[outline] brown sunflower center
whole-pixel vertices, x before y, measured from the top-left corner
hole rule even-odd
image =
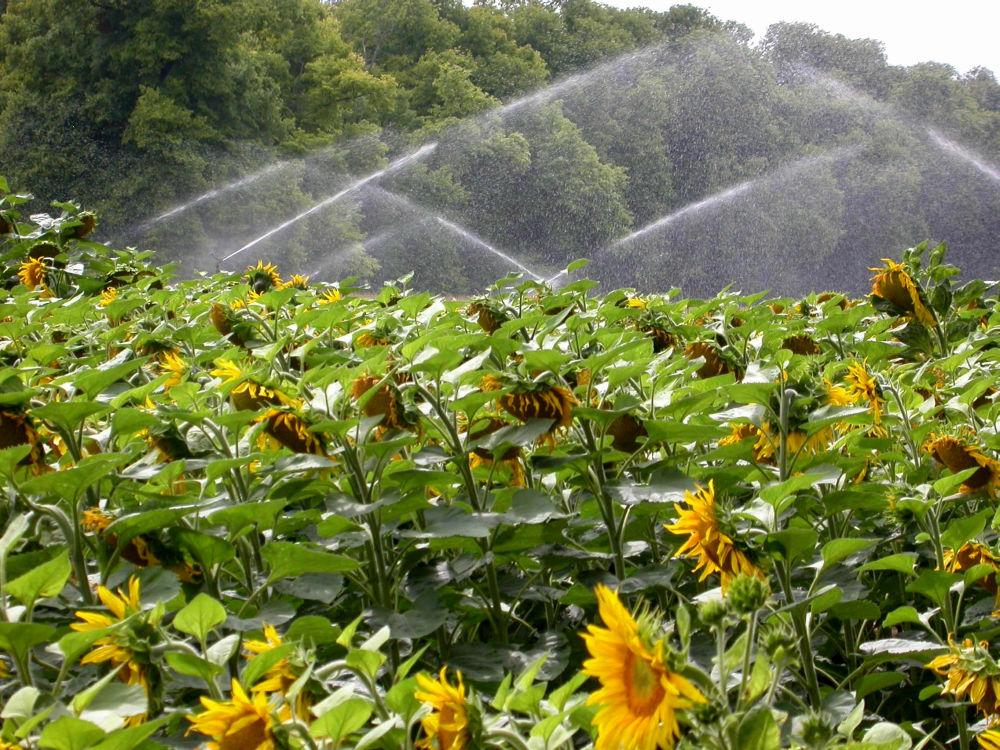
[[[624,667],[624,682],[629,708],[634,715],[649,716],[653,714],[665,696],[665,692],[660,683],[660,672],[647,661],[629,650]]]

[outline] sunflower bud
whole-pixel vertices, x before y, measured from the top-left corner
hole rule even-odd
[[[734,578],[730,584],[727,596],[727,603],[731,611],[740,616],[748,616],[762,608],[770,594],[768,583],[757,576],[741,574]]]
[[[702,623],[709,627],[713,628],[722,625],[727,614],[726,604],[723,601],[715,599],[711,599],[702,603],[698,609],[698,616]]]

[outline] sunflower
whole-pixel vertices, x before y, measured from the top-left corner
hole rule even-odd
[[[326,456],[326,451],[323,442],[317,434],[312,431],[307,423],[299,416],[293,412],[284,409],[272,408],[256,419],[258,423],[264,423],[264,433],[281,445],[296,453]]]
[[[707,700],[686,678],[670,670],[664,661],[664,645],[662,639],[654,641],[652,635],[656,628],[649,620],[638,622],[623,605],[615,592],[600,584],[595,590],[601,619],[606,627],[590,625],[582,636],[591,658],[584,662],[583,672],[599,680],[602,686],[588,698],[587,704],[599,706],[593,721],[597,729],[596,750],[649,750],[672,748],[680,733],[677,713]]]
[[[164,387],[167,389],[173,388],[181,383],[188,368],[186,363],[176,351],[164,351],[160,357],[160,367],[165,373],[169,373],[169,377],[164,383]]]
[[[846,392],[854,403],[862,402],[868,404],[868,410],[871,415],[873,424],[872,433],[876,435],[885,435],[886,431],[882,425],[882,418],[884,411],[884,400],[881,394],[881,390],[874,376],[868,370],[864,364],[856,361],[848,365],[848,374],[844,377],[847,384]]]
[[[704,379],[724,374],[730,372],[730,368],[722,358],[716,346],[706,342],[693,342],[684,349],[684,356],[690,360],[704,359],[704,364],[695,372],[699,378]]]
[[[965,444],[953,436],[932,434],[930,439],[924,446],[924,450],[932,455],[939,462],[955,473],[976,467],[980,467],[962,484],[962,491],[969,493],[985,490],[991,493],[1000,486],[1000,462],[989,458],[978,448]]]
[[[20,445],[28,445],[30,449],[29,453],[20,461],[20,465],[29,465],[39,467],[44,463],[45,454],[39,434],[35,428],[29,415],[15,411],[0,410],[0,450]]]
[[[782,341],[781,348],[786,349],[800,355],[817,355],[822,351],[817,343],[809,336],[805,334],[801,334],[787,337]]]
[[[622,414],[615,418],[607,427],[607,434],[612,437],[612,447],[616,450],[627,453],[634,453],[640,449],[639,437],[648,437],[648,432],[642,421],[630,414]]]
[[[470,735],[469,707],[466,697],[466,691],[460,671],[456,673],[457,685],[449,684],[446,675],[446,669],[442,668],[437,681],[423,674],[416,675],[418,689],[414,694],[415,699],[431,705],[433,710],[421,720],[421,726],[425,737],[417,742],[416,747],[425,750],[465,750],[472,747]]]
[[[980,579],[979,584],[995,595],[998,591],[996,572],[1000,570],[1000,560],[993,553],[988,546],[978,542],[971,541],[965,543],[957,550],[945,548],[943,558],[945,571],[956,573],[961,573],[979,565],[988,565],[995,571],[984,578]]]
[[[572,409],[579,404],[572,392],[565,386],[541,384],[533,384],[526,386],[518,384],[512,392],[502,394],[497,402],[504,411],[522,421],[533,419],[542,419],[555,420],[547,432],[550,436],[557,429],[568,427],[572,422]],[[503,383],[496,376],[488,374],[480,380],[480,389],[486,392],[503,389]]]
[[[671,533],[689,537],[677,551],[677,556],[699,559],[695,571],[702,570],[699,582],[714,573],[720,573],[722,591],[727,590],[731,580],[741,574],[764,578],[763,573],[744,552],[736,548],[732,538],[721,530],[717,517],[715,506],[714,480],[710,480],[707,488],[699,486],[695,494],[685,490],[686,509],[675,503],[675,509],[679,516],[677,522],[664,528]]]
[[[270,667],[265,674],[266,679],[252,687],[252,692],[277,693],[285,694],[297,678],[287,659],[281,659]],[[264,624],[262,629],[265,640],[250,640],[244,641],[243,645],[248,657],[253,658],[269,652],[283,645],[283,640],[274,627],[268,624]]]
[[[925,666],[939,676],[948,678],[942,689],[942,695],[952,695],[955,699],[960,701],[968,699],[986,719],[991,719],[1000,714],[1000,668],[989,654],[987,641],[981,641],[977,644],[967,638],[960,646],[951,641],[949,653],[937,657]]]
[[[120,667],[119,678],[128,685],[141,685],[148,690],[148,669],[133,649],[127,633],[118,629],[97,639],[94,643],[95,648],[82,658],[81,664],[95,664],[110,662],[115,667]],[[81,621],[70,624],[71,629],[80,632],[89,632],[110,628],[141,612],[139,579],[133,576],[128,580],[128,594],[119,589],[116,594],[103,586],[98,586],[97,595],[111,615],[81,611],[74,613]]]
[[[115,520],[115,516],[99,508],[89,508],[83,511],[82,517],[80,523],[81,527],[85,532],[93,534],[99,534],[104,532],[111,523]]]
[[[111,286],[102,291],[100,295],[99,304],[102,307],[107,307],[117,300],[118,295],[118,291],[117,287]]]
[[[276,267],[272,263],[264,264],[262,260],[259,260],[256,266],[248,266],[243,278],[251,286],[252,290],[260,294],[268,291],[274,288],[280,288],[282,284],[282,279]]]
[[[835,384],[829,380],[825,379],[824,384],[827,404],[831,406],[845,406],[853,404],[854,400],[850,392],[842,386]]]
[[[726,446],[738,444],[751,438],[758,439],[758,428],[751,423],[732,423],[730,426],[730,434],[724,437],[719,440],[719,446]]]
[[[294,274],[287,280],[282,282],[278,288],[282,289],[294,288],[304,290],[308,288],[310,277],[299,274]]]
[[[34,290],[37,286],[47,290],[46,276],[48,269],[42,258],[27,258],[20,266],[17,274],[20,281],[28,290]]]
[[[510,482],[508,486],[522,488],[526,486],[526,477],[520,461],[520,449],[512,449],[510,458],[506,456],[500,459],[500,466],[510,472]],[[468,456],[470,470],[483,469],[490,470],[496,463],[487,451],[471,451]]]
[[[467,314],[477,316],[477,322],[485,332],[491,334],[500,328],[502,324],[508,320],[508,318],[501,309],[482,300],[471,303],[467,309]]]
[[[221,359],[216,362],[216,368],[211,372],[212,376],[223,379],[224,384],[236,383],[229,391],[230,400],[235,408],[242,411],[255,411],[267,406],[296,406],[297,402],[277,389],[266,386],[250,378],[240,366],[228,359]]]
[[[386,346],[390,343],[387,336],[367,331],[363,331],[355,340],[355,347],[368,348]]]
[[[331,288],[324,291],[318,298],[318,304],[325,305],[336,303],[342,300],[342,294],[338,288]]]
[[[872,280],[872,296],[889,303],[904,315],[916,318],[918,322],[929,327],[936,326],[936,320],[934,314],[924,302],[922,292],[903,264],[896,263],[889,259],[883,259],[886,268],[869,268],[875,275]]]
[[[977,740],[981,750],[1000,750],[1000,730],[993,730],[991,729],[977,735]]]
[[[196,732],[210,737],[212,741],[207,744],[208,750],[275,750],[274,720],[271,714],[268,698],[264,693],[256,693],[250,699],[237,680],[233,679],[231,683],[231,701],[215,701],[206,697],[199,698],[205,710],[199,714],[186,716],[192,724],[187,733]]]
[[[386,429],[401,429],[405,427],[405,414],[400,401],[398,391],[391,383],[386,382],[373,394],[369,396],[362,409],[362,413],[368,417],[382,416],[380,426]],[[351,384],[351,392],[355,401],[359,401],[381,382],[382,378],[368,374],[357,377]]]

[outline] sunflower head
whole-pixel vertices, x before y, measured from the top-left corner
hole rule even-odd
[[[41,439],[30,415],[19,411],[0,410],[0,450],[20,445],[27,445],[31,448],[27,456],[20,461],[21,465],[41,466],[44,462],[45,454]]]
[[[39,257],[28,257],[20,266],[17,274],[20,281],[24,286],[30,290],[38,288],[47,289],[47,278],[48,268],[44,259]]]
[[[256,266],[250,266],[247,268],[243,278],[250,286],[252,290],[258,294],[262,294],[273,289],[282,287],[282,279],[276,267],[270,263],[266,264],[260,259]]]
[[[115,516],[108,512],[96,507],[84,510],[80,523],[81,527],[85,532],[93,534],[99,534],[104,532],[111,523],[115,520]]]
[[[704,363],[699,368],[696,373],[699,378],[704,379],[724,374],[730,372],[730,368],[723,358],[715,345],[707,342],[700,341],[690,343],[685,347],[684,356],[690,360],[703,359]]]
[[[319,435],[313,431],[303,418],[294,412],[286,409],[271,408],[256,420],[264,425],[264,433],[283,446],[296,453],[319,455],[326,455],[324,444]]]
[[[386,429],[397,429],[405,426],[405,414],[398,391],[391,382],[384,382],[374,393],[368,394],[381,382],[382,378],[369,374],[363,374],[355,379],[351,385],[352,397],[357,401],[366,398],[361,411],[367,417],[382,416],[381,426]]]
[[[296,680],[297,676],[288,659],[282,659],[270,666],[265,675],[265,679],[252,687],[252,692],[277,693],[285,694]],[[283,645],[283,639],[272,625],[264,624],[262,630],[264,640],[251,639],[243,641],[243,646],[247,655],[251,659],[268,653]]]
[[[934,659],[925,666],[939,676],[947,678],[942,690],[942,695],[950,695],[960,701],[968,700],[988,719],[1000,714],[1000,667],[989,654],[989,645],[987,641],[975,642],[967,638],[961,645],[950,641],[949,652]]]
[[[622,414],[617,417],[608,425],[607,432],[612,438],[612,447],[616,450],[627,453],[635,453],[641,447],[638,438],[648,436],[648,432],[641,420],[631,414]]]
[[[248,696],[238,681],[233,679],[231,683],[231,697],[229,701],[217,701],[204,697],[199,698],[205,711],[186,717],[192,723],[187,733],[195,732],[211,738],[212,742],[208,743],[209,750],[273,750],[277,747],[274,731],[275,722],[267,695],[261,692]]]
[[[100,293],[99,304],[102,307],[107,307],[117,300],[118,296],[118,288],[114,286],[109,286]]]
[[[849,364],[847,374],[844,379],[846,386],[845,390],[852,403],[866,403],[873,422],[872,433],[876,435],[885,435],[885,429],[882,425],[882,418],[885,404],[881,389],[875,376],[868,369],[864,363],[854,361]]]
[[[568,427],[572,422],[572,409],[579,404],[572,392],[564,386],[552,385],[542,382],[516,384],[512,390],[499,396],[498,402],[501,408],[509,414],[522,421],[533,419],[543,419],[554,420],[547,434],[551,435],[556,429]],[[487,374],[480,382],[480,389],[486,391],[494,391],[503,387],[503,383],[495,376]]]
[[[1000,560],[988,546],[979,542],[969,541],[956,550],[945,548],[943,557],[944,569],[949,572],[962,573],[980,565],[987,565],[995,571],[979,581],[982,586],[995,595],[998,590],[996,572],[1000,571]]]
[[[874,273],[872,281],[872,295],[874,303],[886,305],[898,314],[914,318],[923,325],[933,327],[936,323],[936,318],[925,300],[923,292],[903,264],[896,263],[890,259],[882,259],[886,266],[869,269]]]
[[[787,337],[782,341],[781,348],[786,349],[800,355],[816,355],[821,353],[821,349],[812,337],[805,334],[800,334]]]
[[[972,475],[966,479],[962,486],[963,492],[994,491],[1000,487],[1000,462],[989,457],[979,448],[968,444],[950,435],[933,434],[923,447],[924,451],[931,454],[936,460],[954,473],[978,467]]]
[[[333,304],[341,301],[343,297],[341,291],[335,287],[331,287],[331,288],[324,290],[318,299],[318,304],[323,305]]]
[[[167,389],[173,388],[181,383],[188,369],[188,365],[176,351],[163,351],[159,357],[161,370],[169,376],[163,385]]]
[[[280,390],[264,384],[253,378],[238,364],[228,359],[219,359],[216,363],[216,368],[211,371],[212,376],[223,379],[223,389],[228,389],[229,397],[235,409],[243,411],[255,411],[270,406],[296,406],[298,402]]]
[[[301,290],[306,290],[308,287],[310,277],[298,274],[294,274],[279,285],[281,289],[293,288]]]
[[[727,591],[731,581],[740,574],[764,578],[764,574],[751,560],[747,553],[737,547],[732,536],[724,531],[717,515],[715,498],[714,481],[710,481],[707,487],[698,487],[695,492],[685,491],[685,507],[675,503],[678,519],[674,524],[666,525],[666,530],[674,534],[688,537],[677,551],[677,556],[697,559],[695,572],[702,571],[699,580],[704,580],[710,575],[718,573],[723,591]]]
[[[70,628],[78,632],[100,631],[125,622],[134,617],[142,622],[133,621],[134,627],[119,627],[94,641],[93,648],[82,660],[81,664],[100,664],[108,662],[119,669],[118,676],[124,683],[141,685],[148,690],[151,671],[150,646],[147,639],[149,630],[144,623],[152,616],[151,612],[143,613],[139,580],[133,575],[128,581],[127,590],[112,591],[103,586],[98,587],[97,594],[106,612],[76,611],[77,622],[71,623]]]
[[[436,680],[422,673],[417,676],[418,690],[413,694],[416,699],[431,706],[432,712],[422,719],[421,725],[423,736],[415,746],[423,750],[467,750],[478,746],[478,713],[468,699],[466,689],[460,672],[456,672],[456,685],[447,680],[446,668],[442,668]]]
[[[607,750],[622,748],[672,748],[681,731],[677,713],[707,702],[705,698],[692,683],[672,669],[669,663],[676,660],[667,650],[657,618],[647,611],[635,616],[626,609],[615,592],[599,584],[595,591],[600,616],[604,626],[590,625],[582,635],[590,657],[584,663],[582,671],[600,681],[601,687],[588,698],[587,703],[598,707],[594,720],[598,735],[596,748]]]

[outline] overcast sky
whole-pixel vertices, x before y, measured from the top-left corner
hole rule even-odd
[[[706,8],[721,19],[741,21],[762,36],[769,24],[779,21],[799,21],[813,23],[828,31],[851,37],[870,37],[884,42],[889,63],[905,65],[928,60],[949,63],[963,73],[979,64],[987,67],[1000,77],[1000,0],[950,0],[946,2],[923,0],[691,0],[693,4]],[[663,11],[676,4],[677,0],[601,0],[607,4],[623,7],[643,6]]]

